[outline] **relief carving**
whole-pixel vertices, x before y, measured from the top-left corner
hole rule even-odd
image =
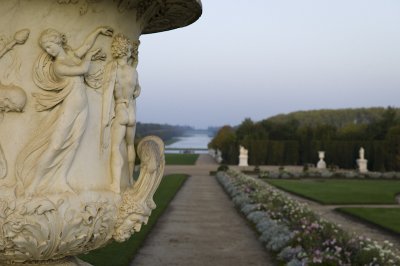
[[[51,259],[56,260],[66,256],[75,255],[88,250],[101,247],[111,239],[117,211],[115,197],[111,195],[97,193],[97,194],[66,197],[58,195],[54,198],[38,197],[31,199],[27,198],[19,200],[7,198],[0,198],[0,265],[9,264],[4,261],[30,261]]]
[[[119,212],[115,231],[113,237],[116,241],[121,242],[126,240],[135,232],[139,232],[141,228],[142,224],[147,224],[148,219],[151,214],[152,210],[156,208],[156,205],[153,199],[154,194],[162,179],[165,164],[164,153],[164,144],[160,138],[154,136],[150,136],[143,139],[138,146],[138,155],[141,160],[141,164],[140,175],[134,186],[127,189],[122,195],[122,202],[119,208]]]
[[[137,21],[143,21],[142,28],[144,33],[151,33],[163,31],[181,27],[191,24],[198,19],[202,12],[202,6],[200,0],[116,0],[118,6],[118,10],[121,12],[132,9],[136,9],[136,15]]]
[[[138,82],[138,75],[136,68],[139,42],[132,44],[128,38],[121,34],[117,34],[113,39],[111,48],[113,59],[107,66],[106,75],[103,92],[102,136],[102,148],[107,149],[111,143],[111,150],[110,161],[112,190],[118,194],[120,191],[120,181],[122,174],[122,168],[124,163],[128,163],[129,171],[128,179],[131,183],[134,170],[135,156],[134,142],[136,127],[136,98],[139,96],[141,89]],[[124,150],[126,150],[127,158],[124,157]]]
[[[24,44],[29,37],[30,32],[28,29],[24,29],[15,33],[14,36],[13,40],[12,40],[5,44],[5,46],[1,49],[0,54],[0,58],[1,58],[8,52],[13,49],[16,44],[20,45]]]
[[[0,83],[0,113],[15,112],[22,112],[25,106],[27,98],[25,91],[21,88],[17,86],[13,85],[4,85]]]
[[[189,25],[198,19],[202,12],[202,6],[200,0],[113,0],[116,4],[119,12],[123,12],[135,9],[137,22],[142,20],[142,25],[143,33],[151,33],[164,31]],[[103,0],[58,0],[58,4],[73,4],[82,3],[79,8],[81,16],[87,14],[89,9],[90,4],[101,2]]]
[[[89,4],[97,3],[103,1],[101,0],[85,0],[82,4],[79,9],[80,13],[80,15],[84,15],[88,12],[89,8]],[[60,4],[76,4],[80,2],[80,0],[58,0],[57,2]]]
[[[21,88],[15,85],[10,84],[6,85],[0,82],[0,124],[4,118],[4,113],[11,112],[22,112],[25,106],[27,98],[25,91]],[[12,40],[9,41],[4,44],[0,51],[0,59],[17,45],[21,45],[25,43],[29,37],[30,31],[26,28],[15,33]],[[6,158],[1,146],[0,144],[0,179],[5,178],[8,171]]]
[[[26,195],[53,194],[63,192],[74,192],[68,183],[67,174],[73,160],[86,126],[88,111],[88,103],[84,76],[89,72],[92,61],[102,56],[100,53],[101,49],[90,50],[99,35],[112,36],[113,30],[107,27],[100,27],[87,36],[81,47],[74,49],[68,46],[66,36],[53,29],[48,29],[42,32],[39,43],[43,51],[35,63],[33,76],[35,84],[42,90],[33,94],[36,100],[36,110],[40,112],[48,112],[45,119],[27,145],[18,156],[16,164],[17,178],[22,182]]]
[[[145,11],[150,15],[146,15],[144,19],[146,22],[143,32],[147,34],[157,32],[168,30],[185,26],[190,24],[199,18],[202,12],[201,5],[200,1],[196,0],[188,1],[154,0],[143,0],[146,1],[156,1],[157,5],[153,7],[152,11]]]
[[[137,69],[139,41],[131,41],[120,33],[112,39],[113,30],[107,27],[94,28],[104,23],[106,15],[107,24],[117,27],[125,34],[137,40],[140,34],[168,30],[188,25],[199,17],[201,10],[200,0],[31,0],[17,1],[8,0],[1,3],[3,28],[12,34],[0,34],[0,143],[0,218],[0,265],[15,265],[90,266],[73,256],[99,248],[113,241],[124,241],[147,223],[151,213],[156,206],[153,196],[162,179],[165,164],[163,142],[158,137],[146,137],[135,148],[134,143],[136,123],[136,99],[140,94]],[[35,27],[35,42],[28,43],[31,30],[16,28],[25,21],[29,21],[29,27]],[[136,153],[141,160],[140,175],[136,181],[132,178]],[[47,27],[68,30],[72,39],[67,40],[66,36],[58,31]],[[103,44],[108,55],[96,48]]]
[[[2,179],[6,177],[8,169],[7,168],[7,162],[3,151],[1,145],[0,146],[0,179]]]

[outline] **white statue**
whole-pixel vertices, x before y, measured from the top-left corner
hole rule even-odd
[[[359,159],[366,159],[364,157],[365,155],[364,154],[365,152],[363,147],[361,147],[359,151]]]
[[[42,32],[39,43],[43,51],[35,65],[34,80],[36,84],[43,91],[33,94],[37,102],[36,109],[41,112],[45,111],[49,113],[32,139],[18,157],[17,162],[17,177],[22,183],[26,195],[68,192],[74,193],[68,182],[67,173],[72,163],[81,138],[85,130],[88,113],[88,105],[84,80],[84,75],[88,73],[91,62],[99,53],[101,49],[91,50],[99,33],[111,37],[113,30],[107,27],[100,27],[90,34],[79,48],[74,50],[69,47],[65,35],[53,29],[48,29]]]
[[[222,153],[218,148],[216,151],[216,159],[217,163],[222,163],[223,159],[222,157]]]
[[[318,155],[320,160],[318,161],[317,166],[318,169],[326,169],[326,162],[324,161],[325,153],[324,151],[318,151]]]
[[[248,150],[246,149],[242,146],[240,146],[240,155],[248,155]]]
[[[131,184],[134,170],[135,158],[134,140],[136,127],[136,98],[139,96],[141,89],[138,82],[138,74],[136,70],[137,56],[137,50],[139,43],[135,43],[135,50],[129,39],[121,34],[117,34],[112,41],[112,56],[115,59],[108,64],[106,72],[108,76],[104,84],[103,101],[103,116],[102,120],[103,134],[103,148],[108,148],[110,138],[111,140],[111,166],[112,186],[114,191],[119,193],[120,189],[120,180],[123,170],[123,166],[125,161],[124,153],[127,153],[127,158],[129,170],[128,180]],[[121,152],[121,144],[125,144],[125,152]]]
[[[358,169],[360,173],[364,173],[368,172],[368,166],[367,168],[368,162],[369,161],[365,159],[365,151],[363,147],[361,147],[359,151],[359,159],[356,160],[358,167]]]
[[[239,166],[248,166],[248,150],[246,149],[242,146],[240,146],[239,164]]]

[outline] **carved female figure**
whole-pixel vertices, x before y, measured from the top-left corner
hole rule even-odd
[[[64,35],[53,29],[47,29],[41,34],[39,43],[43,51],[36,62],[34,68],[34,82],[42,90],[34,95],[37,103],[36,107],[37,111],[48,111],[49,113],[34,136],[18,157],[16,167],[17,177],[22,182],[26,195],[66,192],[74,192],[68,184],[67,175],[86,127],[86,121],[88,113],[88,102],[85,88],[84,75],[88,73],[91,62],[99,55],[100,49],[91,50],[99,34],[112,36],[112,28],[102,27],[97,29],[88,36],[81,47],[75,50],[70,48]]]

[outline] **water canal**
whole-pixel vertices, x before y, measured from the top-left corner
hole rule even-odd
[[[210,141],[211,141],[211,137],[209,135],[205,134],[193,134],[187,136],[179,137],[177,141],[171,144],[166,146],[166,153],[181,153],[185,152],[194,153],[208,153],[208,149],[207,146]]]

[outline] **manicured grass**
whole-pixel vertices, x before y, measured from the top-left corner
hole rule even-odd
[[[132,260],[136,253],[143,243],[146,237],[154,226],[159,218],[162,214],[183,184],[188,176],[180,174],[175,174],[173,175],[165,176],[162,181],[154,197],[157,207],[152,213],[150,217],[147,225],[143,225],[141,230],[139,233],[135,233],[128,241],[121,243],[113,242],[105,247],[91,252],[85,255],[78,256],[79,258],[95,266],[128,266]]]
[[[167,166],[168,165],[194,165],[199,156],[199,154],[165,154],[165,158]]]
[[[314,200],[323,204],[396,204],[395,195],[400,192],[400,180],[355,180],[333,179],[328,180],[314,179],[303,179],[301,180],[268,180],[267,182],[279,188],[310,199]]]
[[[338,211],[343,212],[350,215],[378,226],[386,229],[393,232],[400,234],[400,208],[339,208]]]

